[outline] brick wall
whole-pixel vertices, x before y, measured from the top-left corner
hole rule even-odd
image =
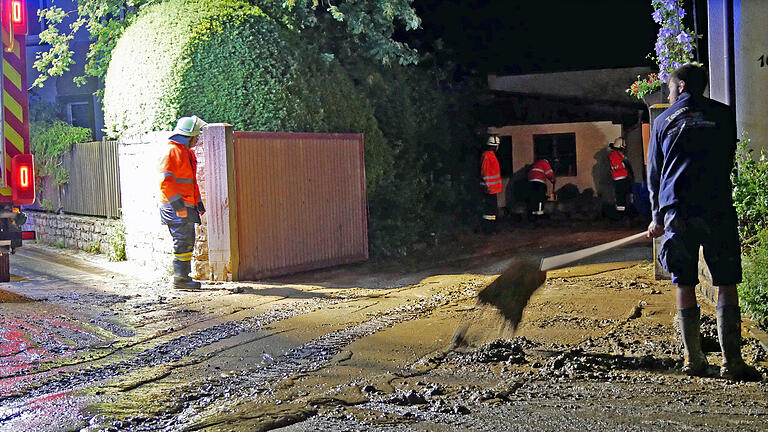
[[[167,227],[160,222],[158,207],[160,200],[159,186],[161,178],[158,168],[158,164],[163,154],[167,151],[169,132],[154,132],[142,136],[121,138],[119,148],[119,159],[121,182],[122,215],[126,230],[126,252],[128,259],[156,269],[164,269],[170,272],[172,257],[172,240]],[[193,276],[199,279],[208,279],[209,273],[207,259],[207,238],[204,218],[203,225],[197,225],[197,240],[194,253]],[[202,145],[198,145],[195,150],[199,161],[198,172],[198,180],[205,203],[204,182],[204,162]]]
[[[25,230],[35,230],[38,241],[49,244],[62,245],[67,248],[92,251],[94,247],[98,246],[99,250],[104,253],[109,250],[109,237],[112,228],[118,221],[111,219],[81,216],[55,214],[29,210],[24,210],[29,219],[24,226]]]

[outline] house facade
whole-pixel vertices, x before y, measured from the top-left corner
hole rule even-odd
[[[504,174],[505,191],[499,198],[499,207],[505,207],[524,198],[525,179],[528,167],[539,157],[547,158],[552,164],[557,178],[555,187],[559,192],[565,185],[572,190],[574,186],[581,192],[590,191],[604,202],[613,202],[614,196],[608,156],[610,152],[608,145],[621,136],[627,143],[627,155],[635,172],[635,182],[644,182],[644,128],[647,142],[647,111],[644,103],[626,94],[625,89],[639,75],[649,75],[650,68],[623,68],[497,77],[489,76],[489,96],[486,100],[491,125],[487,130],[501,137],[500,157],[512,160],[502,162],[511,168]]]

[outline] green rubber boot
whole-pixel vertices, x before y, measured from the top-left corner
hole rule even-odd
[[[709,365],[705,355],[702,350],[700,328],[700,308],[697,306],[678,310],[678,322],[681,330],[684,347],[684,364],[682,370],[686,375],[693,376],[703,376],[707,375]]]
[[[763,378],[761,373],[756,369],[746,364],[743,360],[741,354],[741,320],[740,307],[736,304],[717,307],[717,325],[718,335],[723,357],[723,362],[721,368],[721,377],[727,379],[737,381],[759,381]]]

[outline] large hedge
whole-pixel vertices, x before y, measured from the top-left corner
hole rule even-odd
[[[374,188],[381,174],[390,168],[392,164],[369,104],[355,89],[343,70],[335,63],[322,60],[320,56],[303,47],[297,35],[277,23],[256,7],[237,0],[169,0],[146,8],[126,30],[115,47],[105,81],[104,106],[106,131],[112,136],[136,134],[171,128],[178,117],[194,113],[209,122],[228,122],[238,130],[364,132],[366,137],[366,158],[368,185]]]
[[[126,30],[114,49],[105,82],[104,103],[106,129],[110,135],[138,134],[153,130],[168,130],[179,116],[194,113],[210,122],[228,122],[239,130],[340,132],[361,132],[365,134],[367,178],[371,247],[374,254],[402,254],[408,246],[436,231],[437,211],[454,212],[462,194],[456,183],[461,149],[455,146],[456,138],[466,142],[462,134],[454,134],[458,122],[447,99],[443,98],[435,75],[415,68],[385,68],[367,60],[352,65],[319,53],[322,49],[311,41],[319,35],[299,34],[252,5],[238,0],[168,0],[145,8]]]

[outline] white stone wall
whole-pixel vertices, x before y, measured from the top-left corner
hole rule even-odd
[[[146,135],[135,137],[125,137],[120,139],[119,158],[121,182],[122,214],[126,230],[126,253],[128,259],[156,269],[164,269],[170,272],[172,259],[172,240],[167,227],[160,222],[159,210],[160,194],[159,186],[161,179],[158,165],[161,157],[167,151],[169,132],[154,132]],[[193,277],[206,280],[209,274],[207,260],[207,239],[205,225],[197,226],[197,238],[193,266]],[[198,174],[198,183],[204,188],[204,164],[202,146],[198,146],[196,153],[199,161]]]
[[[55,214],[35,211],[25,210],[28,220],[24,226],[24,230],[32,230],[36,232],[37,240],[47,244],[62,245],[67,248],[92,251],[93,247],[97,244],[102,254],[109,250],[109,240],[111,228],[119,221],[111,219],[81,216]]]

